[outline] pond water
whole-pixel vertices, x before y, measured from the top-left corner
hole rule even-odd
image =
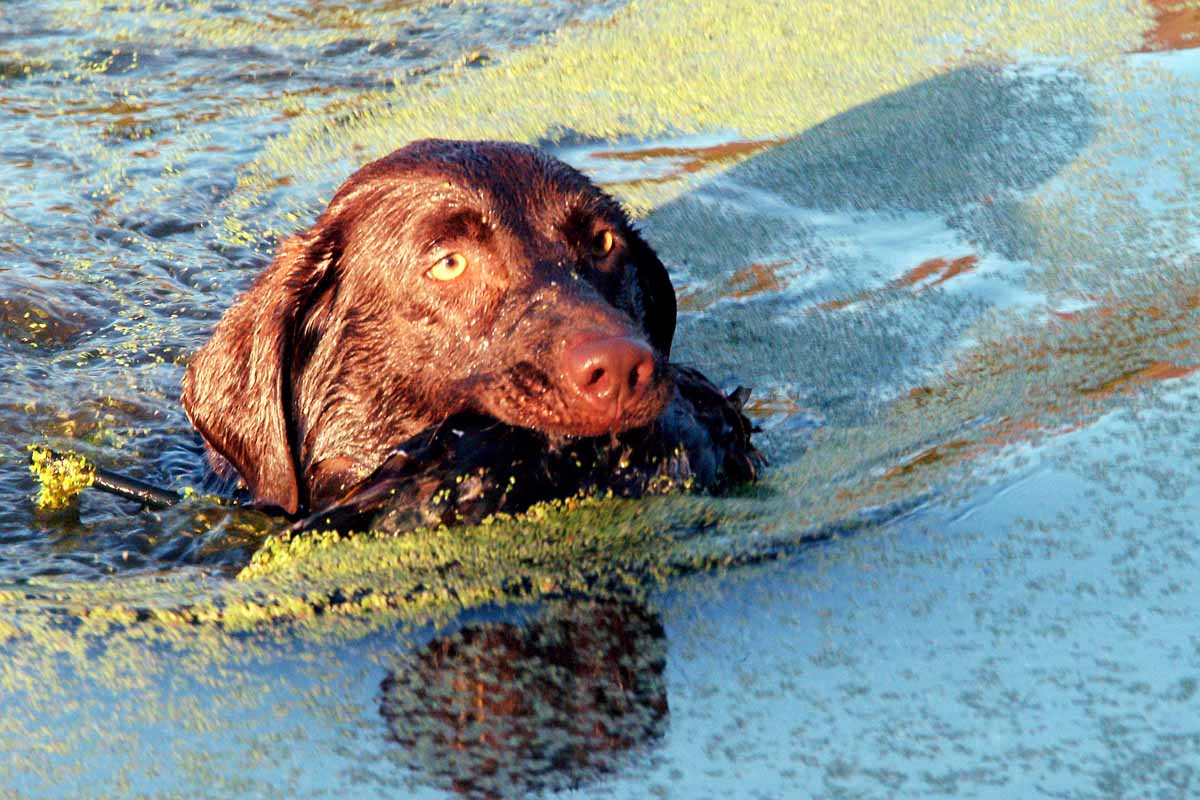
[[[0,9],[0,790],[15,796],[662,797],[1188,797],[1200,792],[1200,581],[1197,575],[1200,369],[1200,4],[1118,1],[827,4],[746,0],[380,0],[358,3],[14,2]],[[282,538],[277,521],[198,498],[161,513],[90,493],[64,512],[37,511],[26,446],[44,442],[174,489],[212,490],[178,397],[185,362],[286,233],[307,225],[352,169],[413,139],[429,135],[535,141],[587,172],[630,207],[673,275],[682,310],[674,355],[727,386],[748,385],[770,468],[761,484],[730,497],[586,502],[480,528],[396,536]]]

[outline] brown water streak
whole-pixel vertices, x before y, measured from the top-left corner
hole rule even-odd
[[[634,162],[668,159],[682,162],[662,174],[604,185],[611,186],[666,183],[726,161],[740,160],[787,141],[781,138],[760,140],[737,140],[716,145],[693,147],[677,147],[663,146],[629,150],[607,150],[595,151],[590,154],[591,158]]]
[[[882,291],[894,291],[907,287],[918,287],[913,291],[918,293],[926,289],[942,284],[954,277],[972,271],[978,264],[978,255],[968,255],[951,261],[941,258],[934,258],[925,261],[900,276],[890,281],[883,287]],[[848,297],[826,301],[816,306],[818,310],[828,311],[839,310],[857,302],[864,300],[878,290],[867,290]],[[934,275],[939,276],[934,280],[919,286],[924,281]]]
[[[763,293],[782,291],[786,284],[780,274],[783,269],[794,262],[788,260],[765,263],[753,263],[739,270],[726,279],[721,287],[714,290],[699,288],[680,291],[677,295],[677,305],[680,310],[691,311],[701,310],[710,306],[719,299],[727,297],[738,299],[745,299]]]
[[[1144,34],[1144,45],[1138,52],[1150,52],[1187,49],[1200,47],[1200,8],[1193,3],[1186,3],[1179,0],[1146,0],[1155,11],[1155,26]]]
[[[1134,395],[1144,388],[1163,381],[1188,377],[1200,370],[1200,364],[1148,357],[1142,364],[1092,382],[1089,375],[1081,375],[1058,388],[1063,391],[1041,391],[1032,383],[1021,416],[1003,416],[982,428],[978,437],[958,438],[931,446],[889,467],[878,482],[883,483],[907,479],[924,467],[961,463],[1012,444],[1046,435],[1058,435],[1083,428],[1107,407],[1104,402],[1117,395]],[[1053,346],[1029,336],[998,347],[1009,354],[998,359],[984,352],[966,360],[949,377],[953,383],[974,383],[979,373],[997,374],[1019,369],[1028,373],[1043,372],[1058,359],[1083,354],[1103,356],[1112,363],[1131,360],[1131,354],[1150,345],[1150,339],[1188,332],[1195,326],[1195,310],[1200,307],[1200,295],[1191,295],[1174,302],[1136,304],[1118,299],[1080,311],[1056,314],[1051,326],[1066,324],[1080,333]],[[902,402],[915,411],[936,400],[947,389],[935,386],[915,387]],[[1195,341],[1188,337],[1171,348],[1190,350]],[[1152,333],[1138,330],[1145,321],[1153,321],[1159,327]],[[843,490],[848,498],[861,490]],[[865,489],[865,497],[878,487]]]

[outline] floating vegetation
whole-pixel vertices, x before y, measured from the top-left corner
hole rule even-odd
[[[30,470],[40,485],[39,491],[34,500],[38,507],[44,510],[60,510],[70,505],[78,495],[93,484],[95,477],[95,469],[84,457],[74,453],[54,453],[47,448],[30,444]]]

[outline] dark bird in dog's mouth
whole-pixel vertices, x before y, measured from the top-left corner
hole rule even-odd
[[[743,412],[747,389],[725,394],[697,370],[668,362],[676,323],[676,300],[668,272],[619,205],[578,171],[532,147],[512,143],[422,140],[361,168],[342,185],[312,228],[283,240],[272,263],[220,319],[210,341],[195,354],[184,379],[183,404],[218,473],[238,476],[256,506],[293,517],[297,528],[400,531],[427,525],[474,523],[496,513],[520,513],[538,502],[595,494],[634,497],[671,491],[720,492],[754,479],[764,460],[751,442],[752,425]]]

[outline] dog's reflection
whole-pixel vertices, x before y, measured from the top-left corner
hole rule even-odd
[[[383,682],[381,710],[393,739],[405,748],[401,758],[439,786],[473,797],[522,797],[529,793],[573,787],[616,769],[630,751],[661,737],[667,724],[668,706],[664,680],[665,644],[661,620],[648,609],[628,601],[556,601],[525,626],[501,621],[470,625],[407,655]]]

